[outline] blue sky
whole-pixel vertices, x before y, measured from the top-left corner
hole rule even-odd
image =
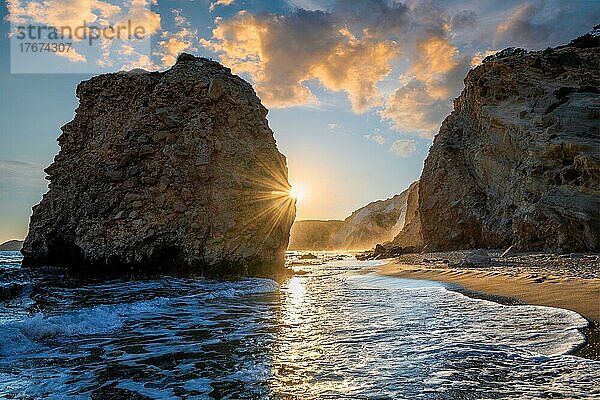
[[[10,18],[7,7],[2,7],[0,55],[0,241],[25,237],[30,211],[47,189],[43,171],[59,150],[56,140],[61,126],[73,118],[77,106],[76,85],[99,71],[113,71],[129,67],[165,70],[180,51],[215,58],[252,83],[270,111],[268,118],[281,152],[287,155],[291,182],[304,187],[305,196],[298,206],[298,219],[341,219],[369,201],[386,198],[400,192],[419,177],[431,140],[461,89],[463,76],[486,55],[510,46],[538,49],[565,43],[600,22],[600,3],[595,1],[398,1],[374,0],[332,1],[185,0],[173,1],[159,0],[147,8],[154,18],[148,24],[153,32],[149,59],[139,56],[130,63],[91,68],[91,55],[85,60],[57,59],[60,72],[83,70],[89,73],[57,73],[11,74]],[[46,13],[25,15],[28,19],[59,24],[66,13],[52,14],[50,7],[63,2],[61,10],[89,11],[98,16],[108,3],[125,9],[146,0],[123,1],[35,0]],[[22,13],[29,0],[8,0],[7,6]],[[70,12],[71,20],[79,14]],[[47,68],[46,63],[34,67]]]

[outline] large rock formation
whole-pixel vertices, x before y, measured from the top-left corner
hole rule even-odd
[[[163,73],[135,70],[130,72],[102,75],[81,83],[76,90],[80,101],[74,120],[65,125],[58,140],[61,148],[53,163],[46,169],[50,182],[49,191],[34,209],[23,251],[25,265],[65,265],[85,268],[97,273],[134,271],[151,273],[178,270],[209,275],[267,274],[282,266],[296,207],[288,192],[286,159],[278,151],[266,118],[267,112],[249,84],[216,62],[183,54],[172,68]]]
[[[421,229],[421,221],[418,208],[419,204],[419,181],[412,183],[407,192],[408,192],[406,209],[405,222],[401,230],[387,246],[389,248],[393,247],[412,248],[419,248],[423,246],[423,241]]]
[[[464,90],[455,103],[455,109],[444,121],[427,158],[420,181],[419,210],[424,241],[437,250],[481,247],[496,248],[516,244],[518,248],[560,251],[598,251],[600,247],[599,231],[600,191],[600,52],[597,36],[588,35],[566,46],[534,52],[517,49],[508,49],[486,60],[466,76]]]
[[[361,250],[373,248],[377,243],[387,242],[393,239],[404,226],[409,189],[388,199],[375,201],[355,211],[343,221],[338,220],[322,221],[307,220],[295,222],[292,228],[290,242],[290,250]]]

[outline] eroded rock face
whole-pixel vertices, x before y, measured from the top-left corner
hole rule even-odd
[[[334,250],[334,238],[342,228],[344,221],[338,220],[302,220],[294,223],[291,229],[289,248],[291,250]]]
[[[76,90],[80,101],[74,120],[65,125],[59,138],[61,149],[54,161],[46,170],[50,180],[49,191],[34,209],[23,251],[25,265],[53,264],[85,267],[95,272],[182,270],[217,275],[269,273],[282,266],[296,207],[288,192],[286,159],[278,151],[266,118],[267,112],[249,84],[216,62],[183,54],[169,71],[159,73],[135,72],[102,75],[81,83]]]
[[[391,243],[387,244],[388,247],[415,248],[421,248],[423,245],[423,241],[421,229],[421,221],[419,213],[419,181],[412,183],[408,190],[405,223],[402,229],[394,238]]]
[[[596,40],[591,40],[596,47],[571,45],[537,52],[512,51],[489,59],[467,75],[463,92],[455,102],[455,109],[442,125],[426,160],[420,181],[419,210],[424,241],[436,249],[499,248],[515,244],[521,250],[582,251],[599,251],[600,169],[600,71],[598,64],[600,53]]]
[[[308,220],[295,222],[292,228],[290,243],[290,250],[363,250],[373,248],[376,244],[390,241],[404,226],[409,189],[401,193],[385,200],[374,201],[358,209],[343,221],[337,220],[322,221]]]
[[[407,207],[408,189],[401,193],[385,200],[380,200],[372,202],[365,206],[355,211],[348,217],[344,221],[344,223],[333,239],[337,249],[344,249],[361,250],[373,248],[376,244],[390,241],[404,226]]]

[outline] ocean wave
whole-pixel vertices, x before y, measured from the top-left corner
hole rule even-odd
[[[163,298],[158,298],[151,300],[110,306],[105,305],[82,309],[54,315],[38,312],[31,316],[15,321],[10,321],[0,325],[0,331],[4,334],[0,335],[0,355],[12,355],[37,350],[41,342],[50,339],[71,339],[79,336],[105,334],[115,331],[122,327],[126,318],[133,316],[142,316],[150,314],[162,308],[169,299]]]
[[[240,281],[224,283],[215,283],[209,290],[205,290],[190,296],[208,299],[232,299],[247,296],[271,293],[276,291],[280,288],[278,284],[275,280],[254,278],[256,279],[248,279]]]
[[[274,280],[251,278],[228,282],[168,277],[153,280],[115,281],[78,286],[53,282],[19,294],[24,299],[0,306],[0,313],[11,317],[0,320],[0,395],[45,397],[98,398],[147,396],[153,398],[371,398],[525,398],[594,398],[599,383],[598,362],[563,355],[582,343],[581,329],[588,321],[574,312],[549,307],[527,306],[506,306],[485,300],[473,299],[433,282],[384,277],[369,272],[383,261],[361,263],[353,260],[335,260],[312,268],[307,274],[293,277],[279,286]]]

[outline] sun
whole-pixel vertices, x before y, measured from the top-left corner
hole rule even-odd
[[[304,191],[302,187],[296,184],[292,184],[290,189],[289,192],[289,196],[297,200],[302,200],[304,196]]]

